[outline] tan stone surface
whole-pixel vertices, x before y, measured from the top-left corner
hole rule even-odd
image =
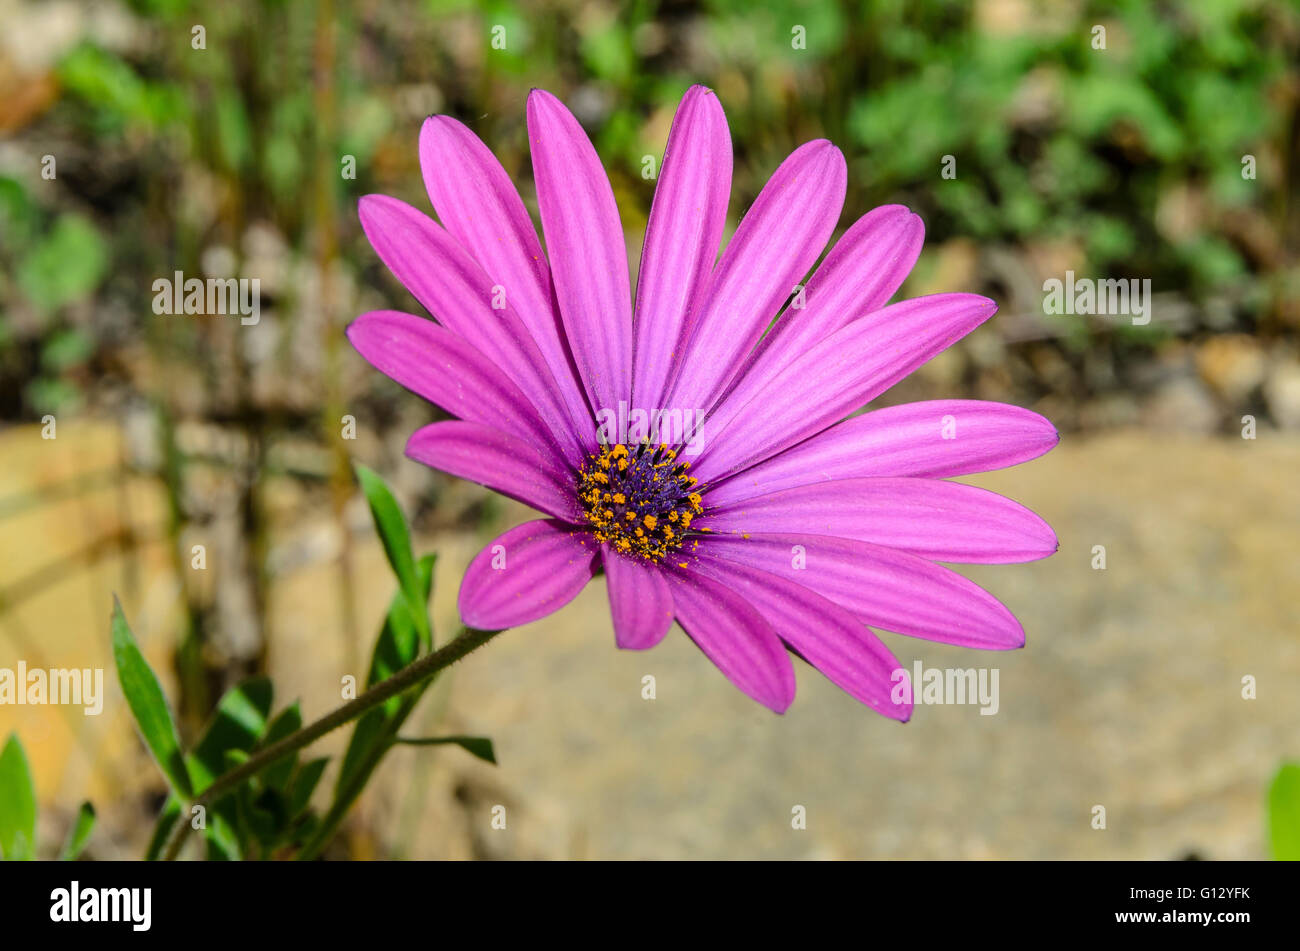
[[[1044,563],[962,569],[1007,602],[1027,627],[1028,646],[1011,654],[979,653],[886,635],[905,665],[999,668],[1000,712],[981,717],[977,706],[921,706],[906,726],[873,715],[800,664],[798,698],[788,715],[773,716],[734,690],[678,630],[648,654],[614,649],[602,581],[553,617],[507,634],[459,667],[410,729],[484,733],[496,741],[500,767],[481,766],[457,749],[395,752],[357,817],[351,841],[358,853],[416,857],[1022,857],[1262,858],[1264,786],[1281,758],[1300,754],[1300,561],[1295,548],[1300,516],[1300,443],[1265,433],[1258,441],[1180,439],[1133,432],[1067,442],[1038,462],[971,480],[1021,500],[1056,526],[1062,551]],[[17,727],[34,761],[48,842],[87,789],[104,816],[95,849],[100,856],[139,854],[143,795],[156,785],[109,670],[106,712],[95,720],[52,708],[0,708],[0,736]],[[344,665],[333,565],[317,562],[281,578],[273,595],[271,661],[281,700],[300,695],[309,717],[335,706]],[[107,665],[107,598],[124,580],[112,557],[25,600],[0,623],[0,665],[32,652],[59,666]],[[0,524],[0,578],[7,587],[36,565],[75,549],[95,525],[113,523],[113,494],[101,493]],[[115,455],[113,434],[87,429],[76,439],[38,446],[32,429],[4,434],[0,498]],[[133,620],[152,661],[166,667],[175,589],[160,547],[146,554]],[[487,536],[419,539],[416,547],[441,550],[435,613],[442,632],[450,630],[460,570]],[[392,588],[378,547],[367,540],[358,548],[359,614],[369,638]],[[161,515],[156,490],[133,486],[137,517]],[[329,529],[302,519],[277,544]],[[1258,700],[1242,700],[1242,676],[1258,679]],[[641,700],[641,677],[656,677],[657,700]],[[490,809],[506,806],[507,829],[490,829]],[[1093,545],[1106,546],[1107,570],[1091,569]],[[807,810],[807,830],[790,828],[795,805]],[[1095,805],[1106,806],[1107,829],[1090,827]],[[336,751],[345,737],[338,733],[321,746]]]

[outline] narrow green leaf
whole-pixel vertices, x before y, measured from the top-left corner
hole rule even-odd
[[[335,797],[341,796],[352,783],[354,777],[369,759],[372,751],[378,746],[387,742],[389,738],[389,717],[381,707],[366,712],[357,720],[342,761],[335,785]]]
[[[93,805],[88,801],[81,804],[76,818],[70,830],[62,851],[60,859],[64,861],[73,861],[79,856],[87,843],[95,825],[96,815]]]
[[[395,673],[413,661],[417,657],[419,641],[403,596],[399,593],[393,597],[373,653],[366,686],[371,686]],[[391,732],[389,720],[409,701],[398,695],[365,714],[357,721],[341,764],[335,787],[336,796],[349,788],[356,773],[366,763],[377,744],[389,742]],[[435,555],[422,557],[417,566],[422,596],[427,600],[431,593]]]
[[[188,760],[196,794],[201,793],[229,768],[226,756],[231,750],[247,752],[255,748],[267,731],[267,720],[272,703],[273,689],[270,679],[254,676],[229,689],[222,697],[204,729]]]
[[[0,755],[0,856],[9,861],[25,861],[35,858],[36,799],[30,768],[22,745],[15,732],[11,733]]]
[[[1269,828],[1272,851],[1275,859],[1289,861],[1300,861],[1300,763],[1284,763],[1272,781],[1269,792]]]
[[[229,820],[225,809],[218,809],[214,806],[208,809],[204,831],[204,837],[207,847],[207,857],[209,861],[240,861],[243,857],[243,852],[233,823]]]
[[[255,794],[251,793],[245,797],[242,804],[244,820],[264,850],[271,850],[287,834],[290,821],[287,800],[279,791],[271,788],[264,788]]]
[[[420,647],[419,632],[412,619],[404,594],[400,592],[391,599],[384,625],[374,648],[366,686],[371,686],[391,676],[414,661],[418,657]],[[420,594],[426,607],[432,590],[432,578],[437,556],[431,554],[421,558],[417,566]]]
[[[292,818],[297,818],[308,808],[312,794],[317,786],[329,761],[328,756],[306,761],[298,769],[290,786],[289,799],[289,813]]]
[[[159,682],[139,649],[118,601],[115,596],[111,628],[113,654],[121,687],[144,741],[173,789],[182,800],[191,798],[191,784],[174,721]]]
[[[297,732],[302,727],[302,718],[299,703],[295,702],[284,709],[269,725],[260,747],[267,747]],[[286,788],[297,764],[297,756],[294,752],[283,757],[264,769],[260,775],[261,782],[268,787],[282,791]]]
[[[365,466],[357,464],[356,471],[388,560],[398,580],[408,608],[413,616],[423,649],[429,651],[432,641],[426,601],[421,596],[421,588],[407,524],[395,497],[379,475]]]
[[[155,861],[159,859],[181,814],[181,804],[174,795],[169,795],[166,800],[156,822],[145,856],[145,861]]]
[[[417,738],[397,737],[397,743],[414,746],[426,746],[450,744],[458,745],[480,759],[496,765],[493,743],[489,738],[483,737],[459,736],[450,736],[431,738]]]
[[[295,822],[292,832],[291,841],[296,846],[305,846],[317,833],[321,827],[321,817],[309,811],[304,813]],[[302,860],[310,857],[304,856],[301,848],[293,860]]]
[[[414,587],[416,574],[409,533],[403,514],[393,494],[379,475],[364,465],[357,464],[355,468],[359,482],[368,502],[376,528],[391,566],[404,588],[408,586]]]
[[[251,787],[246,781],[206,806],[205,824],[202,833],[206,843],[206,854],[209,861],[238,861],[246,858],[249,831],[244,821],[242,800],[248,797]],[[224,751],[222,755],[221,773],[227,772],[241,765],[248,760],[250,754],[246,750],[232,748]]]

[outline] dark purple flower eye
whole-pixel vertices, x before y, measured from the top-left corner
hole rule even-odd
[[[850,415],[996,313],[994,302],[972,294],[942,294],[889,304],[921,252],[921,220],[901,205],[881,206],[855,221],[804,284],[839,220],[846,188],[846,163],[838,148],[823,139],[801,145],[774,173],[718,258],[729,202],[732,158],[726,119],[713,92],[697,85],[686,93],[674,119],[646,231],[634,309],[623,232],[610,183],[586,134],[558,98],[538,89],[530,95],[526,114],[546,253],[515,186],[487,147],[461,123],[441,115],[426,120],[419,146],[425,184],[442,226],[399,200],[371,195],[360,203],[361,222],[378,255],[438,321],[394,312],[365,313],[348,328],[353,345],[378,369],[459,418],[417,430],[407,446],[410,457],[525,502],[550,516],[504,532],[470,563],[458,604],[465,624],[488,631],[528,623],[565,605],[603,568],[618,646],[640,650],[659,643],[675,619],[733,684],[778,713],[795,697],[791,648],[845,691],[889,718],[908,719],[911,693],[892,690],[903,667],[869,628],[988,650],[1022,647],[1025,632],[1006,606],[939,562],[1010,563],[1047,557],[1058,545],[1046,522],[1010,499],[944,479],[1018,464],[1051,450],[1060,437],[1047,419],[1015,406],[968,400],[931,401]]]

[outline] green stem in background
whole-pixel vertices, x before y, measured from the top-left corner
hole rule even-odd
[[[237,767],[219,777],[189,804],[189,808],[182,810],[181,818],[164,854],[164,859],[173,860],[178,855],[191,826],[185,817],[194,806],[208,804],[278,761],[403,692],[424,682],[489,641],[502,631],[482,631],[463,627],[458,636],[442,647],[422,657],[369,689],[360,696],[307,726],[260,751]]]

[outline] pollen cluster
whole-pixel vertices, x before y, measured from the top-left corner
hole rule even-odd
[[[657,561],[682,545],[693,520],[703,512],[697,479],[687,474],[690,461],[677,461],[677,452],[663,444],[656,446],[644,444],[630,448],[622,443],[605,447],[588,458],[580,473],[578,492],[596,539],[623,553]]]

